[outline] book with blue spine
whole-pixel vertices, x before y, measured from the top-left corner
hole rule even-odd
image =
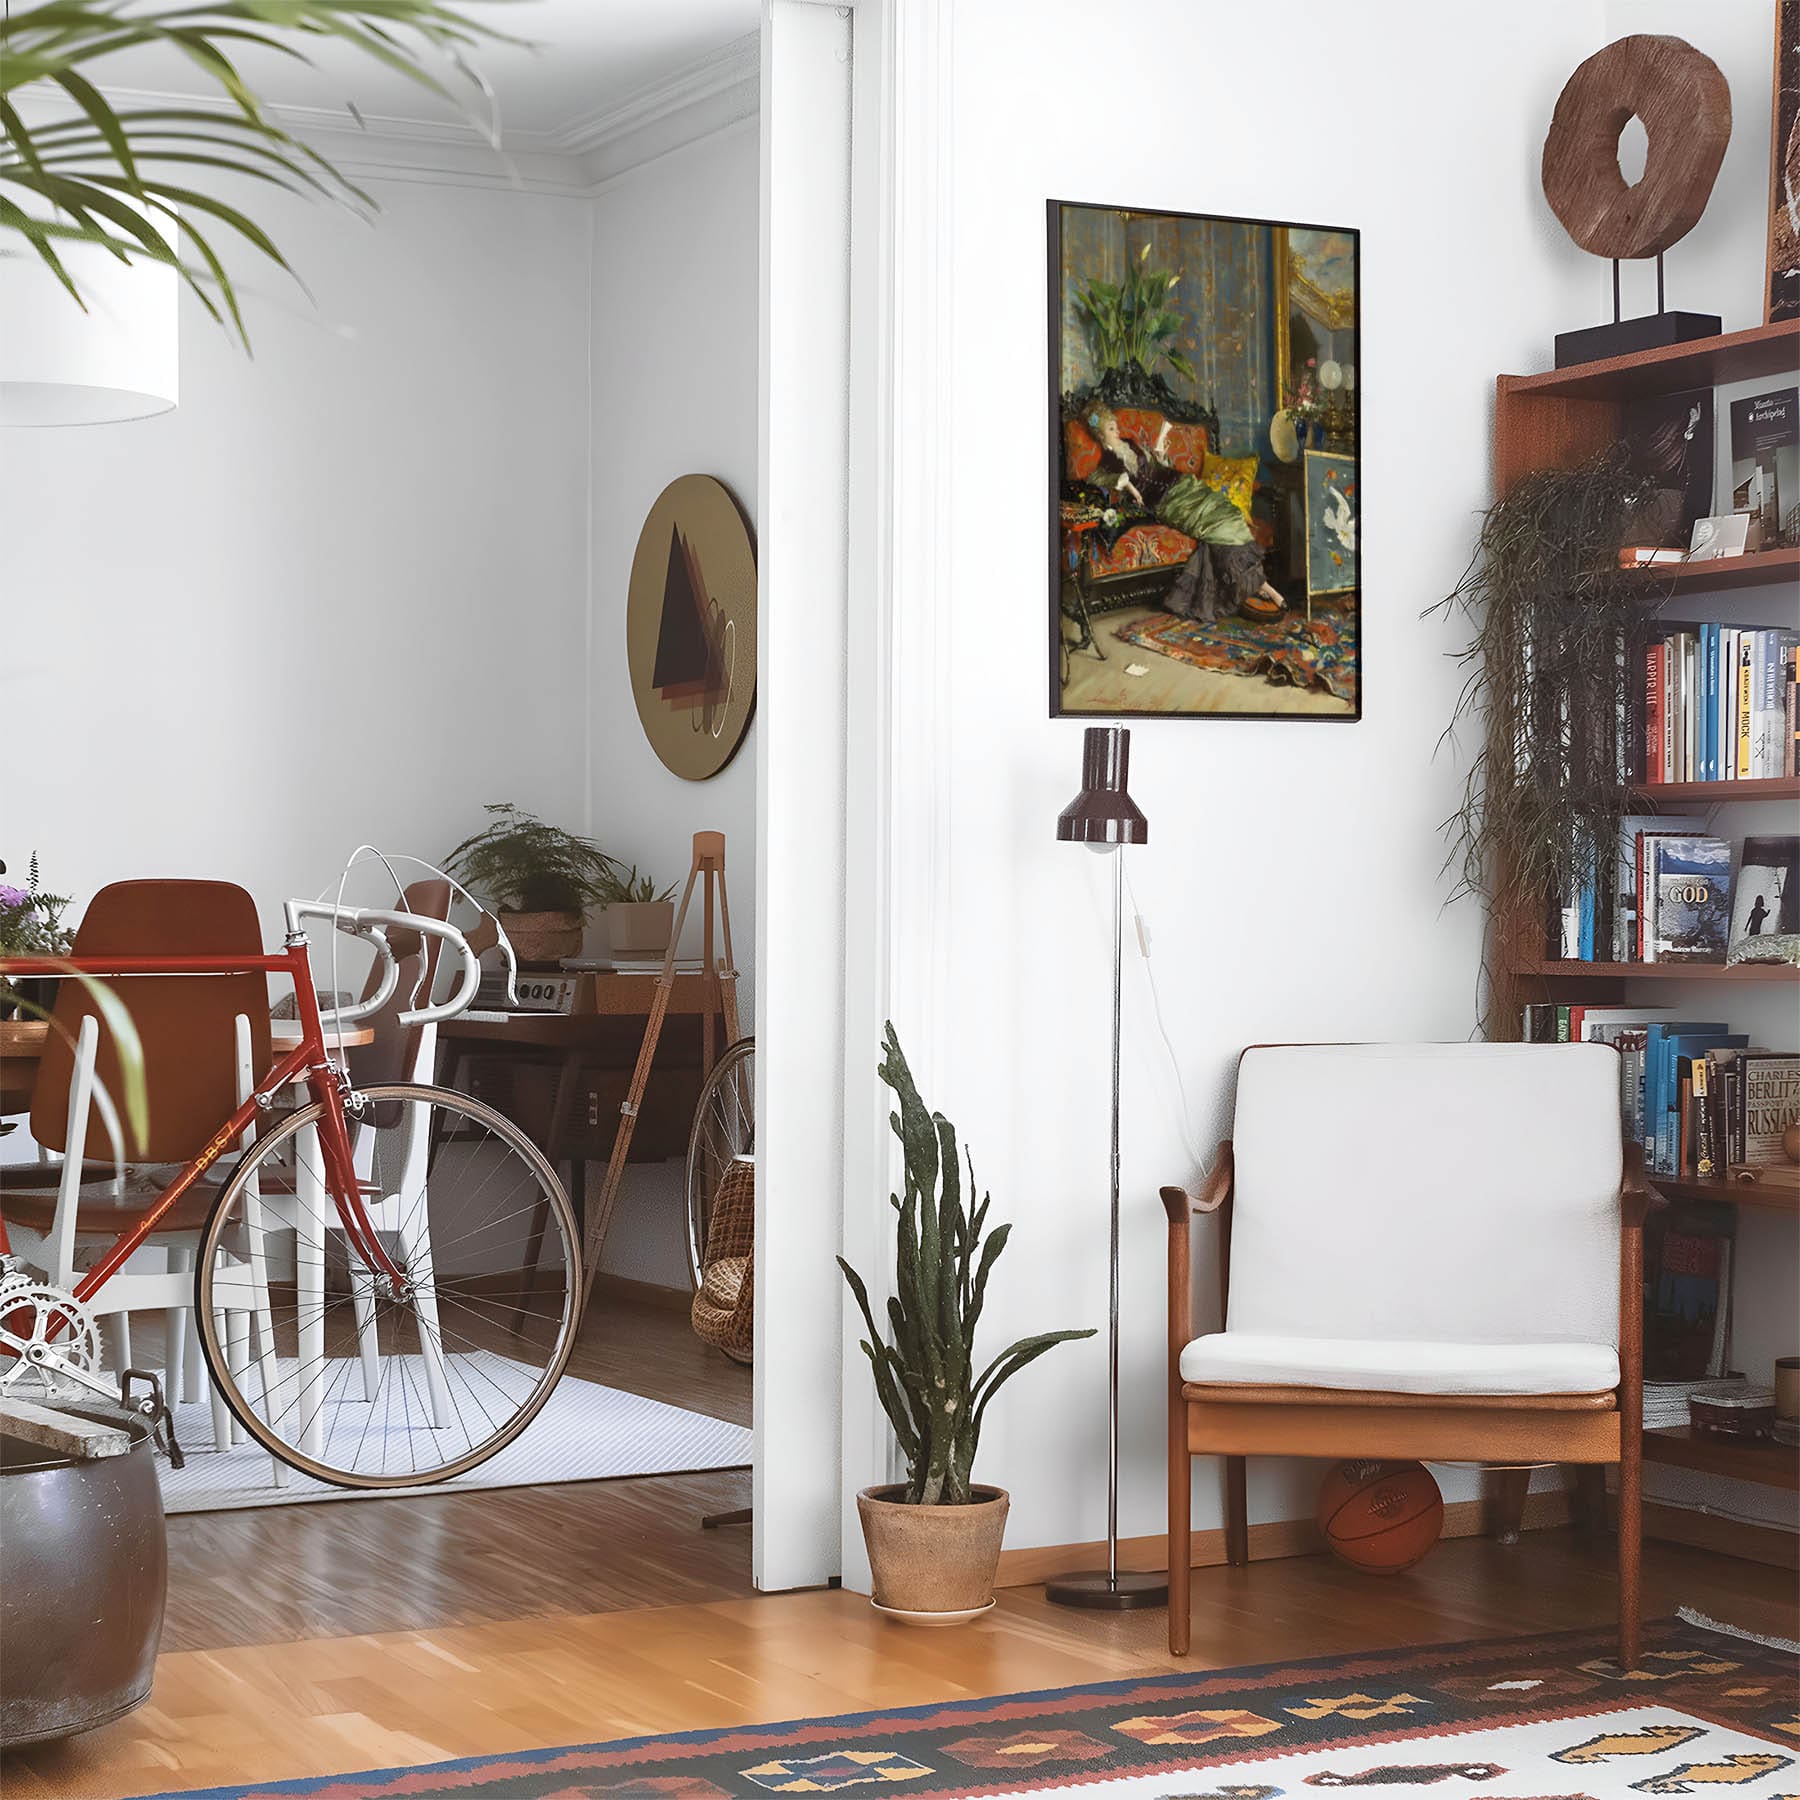
[[[1643,1144],[1647,1166],[1656,1173],[1673,1173],[1672,1165],[1664,1165],[1663,1154],[1667,1120],[1676,1102],[1667,1090],[1673,1079],[1674,1054],[1670,1046],[1680,1038],[1726,1038],[1731,1031],[1727,1022],[1653,1021],[1646,1027],[1643,1061],[1643,1079],[1639,1115],[1643,1122]]]

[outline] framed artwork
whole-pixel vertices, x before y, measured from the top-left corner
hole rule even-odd
[[[626,648],[631,686],[642,729],[662,763],[685,780],[703,780],[719,772],[733,757],[747,728],[755,700],[757,591],[755,555],[748,524],[730,491],[713,477],[694,474],[678,478],[661,493],[646,518],[633,559],[626,604]]]
[[[1765,316],[1768,324],[1800,315],[1800,0],[1778,0],[1776,9],[1767,284]]]
[[[1354,228],[1055,201],[1048,202],[1049,690],[1052,716],[1360,719],[1359,234]]]

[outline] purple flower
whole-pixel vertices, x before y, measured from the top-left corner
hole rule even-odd
[[[27,890],[8,884],[0,883],[0,907],[15,909],[32,905],[32,897]]]

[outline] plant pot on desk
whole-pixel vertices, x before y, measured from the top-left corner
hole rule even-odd
[[[615,957],[644,958],[666,954],[674,928],[674,902],[658,901],[614,903],[606,907],[603,917],[610,952]]]
[[[873,1578],[873,1601],[878,1609],[909,1624],[950,1626],[980,1615],[993,1603],[995,1577],[1009,1504],[1007,1492],[994,1487],[972,1486],[973,1501],[959,1505],[906,1504],[903,1485],[870,1487],[858,1492],[857,1503]]]
[[[563,958],[578,956],[581,952],[584,921],[579,911],[513,911],[502,909],[498,916],[520,964],[529,967],[557,967]]]

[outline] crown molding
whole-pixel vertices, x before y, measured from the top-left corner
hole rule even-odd
[[[352,179],[383,179],[583,197],[616,177],[757,114],[760,96],[760,39],[752,33],[696,60],[616,106],[595,110],[548,130],[499,129],[497,143],[476,119],[440,120],[352,112],[347,108],[270,104],[263,108],[269,117]],[[123,107],[180,107],[223,114],[237,110],[222,97],[149,89],[107,87],[108,97]],[[60,117],[74,114],[74,105],[58,96],[16,96],[27,116]]]

